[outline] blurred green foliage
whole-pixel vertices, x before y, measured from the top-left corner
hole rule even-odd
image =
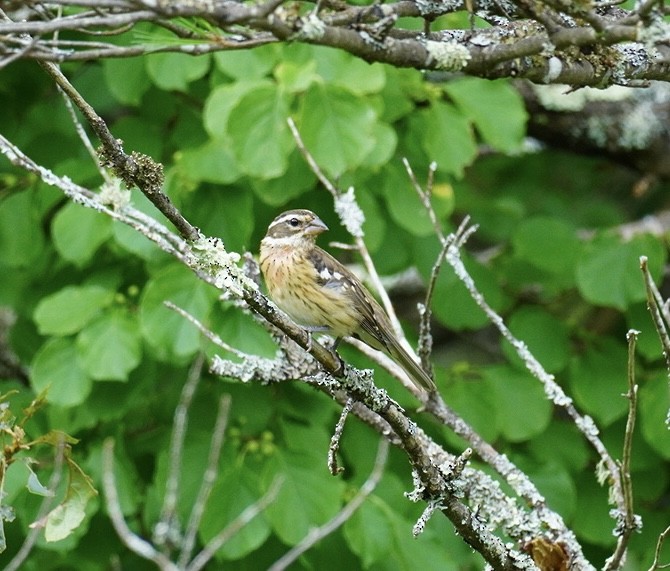
[[[604,160],[567,154],[548,149],[524,151],[526,110],[511,84],[466,78],[431,84],[418,71],[365,64],[343,52],[296,44],[196,57],[160,53],[137,59],[70,64],[63,69],[129,150],[143,151],[166,165],[166,191],[193,224],[224,239],[228,249],[255,251],[269,221],[283,208],[306,207],[317,211],[332,228],[326,239],[348,240],[332,211],[331,201],[299,154],[285,119],[293,116],[307,146],[325,172],[343,188],[353,185],[366,217],[367,243],[381,273],[390,274],[414,265],[426,280],[440,247],[401,162],[405,156],[421,181],[433,160],[438,164],[431,199],[446,231],[466,214],[481,227],[468,246],[465,263],[489,302],[601,429],[613,455],[620,458],[626,409],[626,329],[641,329],[639,356],[640,408],[633,458],[636,509],[645,522],[644,532],[633,540],[632,565],[649,565],[658,532],[668,522],[670,439],[663,420],[670,404],[660,347],[645,308],[638,256],[647,255],[655,278],[662,276],[667,256],[665,241],[645,234],[624,241],[615,228],[660,208],[663,188],[641,199],[630,194],[636,175]],[[172,415],[190,363],[198,351],[214,352],[191,324],[163,306],[168,299],[209,325],[232,346],[271,357],[275,346],[260,327],[133,231],[65,199],[59,193],[0,159],[0,301],[17,315],[9,343],[30,372],[30,386],[3,380],[24,399],[47,388],[48,405],[26,424],[28,432],[64,431],[82,440],[73,453],[100,490],[102,440],[117,437],[116,464],[123,510],[132,528],[149,537],[163,499]],[[277,473],[286,479],[277,502],[218,553],[215,568],[258,569],[270,564],[310,530],[332,517],[370,473],[377,435],[353,419],[347,425],[342,444],[343,477],[333,478],[326,471],[326,452],[339,407],[303,385],[251,386],[208,377],[192,405],[181,487],[180,515],[184,524],[203,474],[219,394],[232,394],[231,420],[218,478],[199,533],[206,542],[262,494]],[[575,530],[595,565],[600,566],[615,545],[605,491],[594,479],[596,456],[563,415],[548,404],[540,387],[505,342],[491,341],[490,325],[447,266],[439,276],[434,300],[436,380],[447,402],[491,442],[524,468]],[[295,569],[480,569],[481,563],[438,516],[431,521],[425,534],[414,541],[410,531],[421,510],[402,495],[412,487],[409,471],[400,455],[393,451],[388,472],[371,498],[343,528],[303,556]],[[19,61],[1,70],[0,131],[38,162],[93,189],[101,183],[56,90],[35,64]],[[120,544],[99,500],[88,504],[82,527],[58,543],[40,540],[23,569],[151,569]],[[8,558],[19,549],[38,504],[18,492],[9,497],[18,518],[6,526]],[[435,425],[434,434],[460,451],[463,443]],[[133,193],[133,204],[156,217],[141,195]],[[392,395],[412,406],[393,384]]]

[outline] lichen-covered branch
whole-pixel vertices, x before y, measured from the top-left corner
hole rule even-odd
[[[398,67],[457,72],[488,78],[509,77],[526,78],[536,83],[561,83],[576,86],[638,85],[650,80],[670,80],[670,25],[662,19],[668,8],[651,2],[637,3],[637,9],[627,10],[604,3],[545,2],[537,0],[453,0],[442,2],[401,0],[367,7],[345,2],[312,3],[306,0],[297,3],[298,9],[286,9],[281,0],[267,0],[257,3],[144,0],[55,0],[48,3],[32,0],[12,12],[0,13],[0,68],[24,58],[52,62],[135,56],[168,51],[197,55],[226,50],[243,49],[272,42],[303,42],[345,50],[369,62],[383,62]],[[461,12],[486,22],[488,26],[432,31],[430,23],[440,16]],[[105,41],[105,32],[124,39],[139,22],[155,25],[156,37],[143,45],[133,41]],[[421,22],[420,31],[402,24],[410,18]],[[191,19],[193,25],[185,27],[179,19]],[[198,18],[207,25],[198,25]]]
[[[181,248],[170,248],[161,235],[160,244],[208,283],[244,300],[252,311],[256,311],[309,352],[319,365],[314,370],[313,383],[330,394],[341,391],[365,407],[352,407],[354,415],[367,408],[373,416],[361,415],[362,420],[378,417],[384,422],[373,422],[373,427],[384,428],[382,433],[402,448],[421,483],[421,493],[424,498],[439,502],[441,511],[448,517],[464,540],[481,554],[496,569],[518,569],[520,561],[532,566],[528,557],[506,546],[487,528],[479,524],[467,505],[454,495],[450,482],[435,463],[432,451],[435,447],[427,436],[384,391],[375,387],[370,381],[369,376],[342,363],[337,355],[319,343],[275,308],[235,264],[240,259],[227,253],[219,241],[200,240],[190,248],[184,243]],[[2,136],[0,136],[0,149],[14,163],[39,174],[44,181],[66,192],[81,203],[109,215],[122,222],[130,223],[150,239],[156,239],[152,229],[136,224],[134,209],[127,205],[117,210],[102,205],[93,193],[55,175],[32,161]],[[167,569],[172,564],[148,542],[129,531],[122,520],[117,517],[114,524],[125,543],[137,552]],[[254,378],[267,382],[272,372],[284,370],[286,366],[280,358],[272,362],[271,368],[253,369],[261,360],[252,360],[239,366],[239,371],[225,369],[223,373],[245,379]],[[110,475],[105,487],[112,492],[110,502],[114,503],[113,491],[114,483]],[[217,360],[211,368],[217,370]]]

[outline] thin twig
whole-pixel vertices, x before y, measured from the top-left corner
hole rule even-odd
[[[402,161],[414,189],[418,195],[428,214],[436,234],[442,243],[444,243],[444,234],[431,201],[431,197],[434,180],[434,175],[437,169],[437,163],[432,161],[429,167],[428,176],[425,190],[420,184],[407,158],[403,156]]]
[[[670,373],[670,336],[666,324],[668,322],[663,313],[664,303],[659,291],[654,282],[648,267],[648,258],[645,256],[640,256],[640,267],[644,277],[648,307],[652,317],[658,335],[663,348],[663,353],[666,363],[666,368]]]
[[[617,516],[618,521],[615,533],[618,537],[617,544],[614,552],[604,566],[604,571],[614,571],[620,568],[625,563],[626,551],[632,534],[639,529],[640,524],[634,513],[632,481],[631,476],[631,459],[633,436],[637,411],[637,400],[638,386],[635,380],[635,347],[639,331],[629,330],[627,334],[628,344],[628,391],[625,396],[629,402],[628,413],[625,431],[622,459],[620,467],[620,474],[624,503],[624,511]]]
[[[201,521],[215,481],[218,474],[218,464],[224,440],[225,432],[228,422],[231,400],[230,394],[221,396],[215,425],[213,431],[207,465],[200,488],[187,525],[178,562],[179,569],[186,568],[194,547],[197,534]]]
[[[375,363],[383,368],[393,377],[397,380],[410,392],[415,396],[420,399],[423,394],[413,381],[410,380],[406,372],[400,366],[400,365],[386,354],[371,347],[365,343],[353,337],[345,337],[344,340]]]
[[[571,398],[567,396],[561,387],[529,350],[525,343],[516,338],[505,324],[501,316],[488,304],[465,267],[460,256],[459,248],[470,233],[471,229],[467,229],[448,250],[446,259],[468,291],[475,302],[485,313],[491,322],[511,345],[522,360],[531,374],[541,382],[548,398],[556,405],[564,409],[572,419],[578,429],[597,452],[604,463],[610,475],[612,488],[618,509],[623,512],[625,508],[618,466],[599,437],[597,428],[592,419],[579,413]]]
[[[431,197],[435,173],[437,169],[437,163],[432,161],[429,167],[427,181],[425,189],[421,186],[407,158],[403,157],[402,161],[414,189],[418,195],[430,219],[437,237],[442,245],[441,249],[432,268],[424,301],[419,307],[420,318],[418,352],[422,366],[429,376],[433,377],[433,370],[431,358],[433,341],[431,332],[432,302],[437,281],[448,249],[458,235],[462,235],[465,228],[469,223],[469,217],[465,217],[456,233],[452,233],[445,237],[444,233],[432,204]]]
[[[121,540],[132,552],[145,559],[154,563],[163,571],[180,571],[164,554],[155,549],[153,545],[131,531],[123,515],[119,499],[114,472],[114,438],[107,438],[103,444],[103,472],[102,481],[105,494],[107,511],[117,534]]]
[[[49,479],[48,488],[53,493],[44,497],[40,507],[35,521],[39,525],[31,525],[28,533],[20,549],[5,567],[5,571],[18,571],[27,558],[34,546],[43,527],[41,523],[47,516],[55,499],[55,493],[60,483],[62,478],[66,444],[63,438],[56,447],[56,452],[53,471]]]
[[[98,156],[87,134],[77,116],[71,99],[60,87],[59,89],[72,122],[79,137],[88,153],[92,159],[97,169],[104,181],[108,184],[112,184],[112,179],[106,169],[103,168],[98,159]]]
[[[236,534],[275,501],[283,482],[282,477],[276,477],[265,494],[256,502],[247,507],[240,515],[214,537],[207,544],[203,549],[186,568],[185,571],[200,571],[209,561],[220,548]]]
[[[183,237],[190,240],[197,240],[200,236],[199,230],[189,223],[165,194],[161,190],[163,179],[162,166],[146,156],[135,153],[131,155],[126,154],[119,140],[114,137],[104,121],[95,110],[81,95],[60,70],[57,65],[49,62],[41,61],[40,65],[73,102],[81,112],[102,143],[104,150],[105,159],[114,167],[119,177],[129,186],[136,185],[143,193],[175,226]]]
[[[380,439],[374,466],[368,478],[353,499],[332,519],[322,526],[312,529],[302,541],[295,546],[269,567],[268,571],[282,571],[294,562],[304,553],[312,547],[319,541],[332,533],[352,517],[352,516],[374,490],[383,476],[388,456],[389,444],[387,439]]]
[[[338,466],[337,457],[337,453],[339,449],[341,438],[346,420],[353,407],[353,399],[349,398],[343,408],[335,428],[328,451],[328,468],[331,474],[335,476],[344,471],[344,467]]]
[[[182,389],[179,402],[175,410],[169,452],[169,461],[165,492],[161,512],[158,522],[155,526],[153,536],[155,543],[160,546],[167,545],[168,547],[178,541],[181,532],[179,522],[177,518],[177,506],[179,499],[179,490],[182,467],[182,459],[188,423],[188,412],[195,392],[200,381],[205,357],[200,352],[197,356],[190,369],[185,383]]]
[[[387,291],[383,286],[381,280],[362,236],[358,233],[353,236],[356,246],[365,266],[369,279],[378,295],[387,314],[398,338],[405,348],[413,355],[414,350],[408,342],[396,314]],[[310,168],[322,184],[330,193],[336,201],[344,193],[330,181],[306,147],[299,131],[292,118],[288,118],[287,122],[299,150]]]
[[[167,300],[163,302],[166,307],[174,311],[189,321],[210,341],[219,347],[241,358],[247,358],[251,356],[233,347],[224,341],[216,334],[210,330],[201,322],[195,317],[183,309],[171,302]]]
[[[651,566],[648,571],[655,571],[659,569],[665,569],[670,568],[670,563],[664,564],[660,564],[659,561],[663,544],[668,537],[670,537],[670,525],[659,535],[656,546],[654,555],[654,559]]]

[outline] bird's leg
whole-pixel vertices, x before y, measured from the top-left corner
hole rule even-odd
[[[309,353],[312,348],[312,339],[313,341],[312,333],[319,332],[323,332],[328,331],[328,327],[324,326],[304,326],[308,336],[308,340],[307,344],[305,348]]]

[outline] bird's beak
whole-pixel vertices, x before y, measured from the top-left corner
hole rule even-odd
[[[309,235],[316,236],[328,230],[328,228],[324,222],[319,218],[315,217],[305,229],[306,234]]]

